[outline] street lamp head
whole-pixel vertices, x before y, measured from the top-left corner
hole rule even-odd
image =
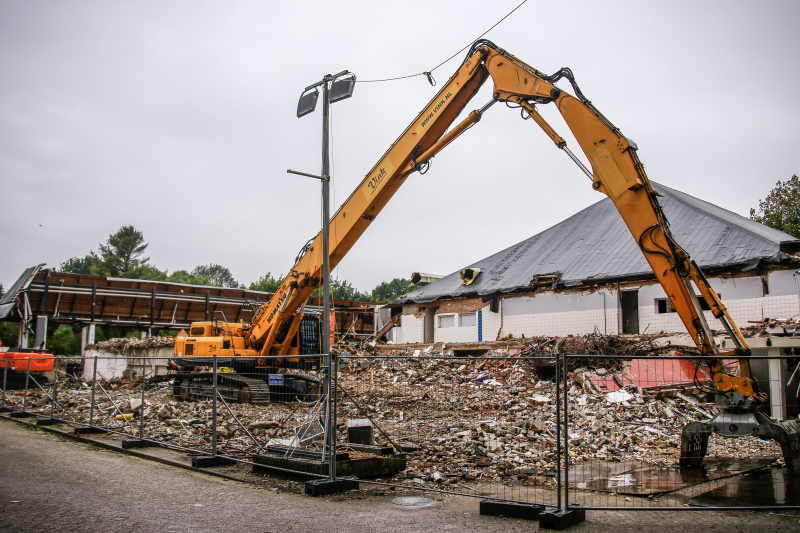
[[[316,105],[319,95],[319,91],[315,89],[313,92],[304,93],[300,98],[298,103],[297,112],[297,117],[300,118],[308,114],[312,113],[315,109]]]
[[[331,86],[329,98],[330,103],[332,103],[349,98],[352,96],[356,81],[355,76],[344,79],[336,80]]]

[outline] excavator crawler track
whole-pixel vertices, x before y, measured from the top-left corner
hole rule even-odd
[[[270,390],[268,384],[261,380],[230,373],[217,373],[217,389],[226,402],[249,403],[256,405],[268,405],[270,401]],[[213,372],[191,372],[176,374],[173,386],[173,393],[176,399],[184,401],[193,400],[203,400],[213,398]]]
[[[288,402],[292,401],[314,399],[319,397],[321,389],[320,379],[315,376],[299,373],[283,373],[284,385],[275,385],[271,388],[266,382],[262,380],[233,373],[217,373],[217,389],[226,401],[237,403],[249,403],[255,405],[267,405],[271,402]],[[176,400],[184,401],[212,399],[213,395],[213,372],[187,372],[174,374],[173,393]]]

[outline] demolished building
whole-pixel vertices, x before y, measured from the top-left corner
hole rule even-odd
[[[605,334],[671,332],[686,332],[684,327],[610,198],[606,198],[540,233],[395,300],[392,315],[402,315],[388,336],[393,343],[436,342],[478,342],[544,335],[578,335],[599,332]],[[770,228],[697,198],[654,182],[673,235],[695,260],[740,327],[769,318],[787,318],[798,314],[798,283],[794,272],[800,265],[800,241],[789,234]],[[724,329],[708,310],[705,317],[712,329]],[[708,309],[702,297],[698,296],[704,309]]]
[[[112,326],[140,332],[142,338],[158,335],[158,331],[188,329],[191,323],[221,318],[231,322],[249,322],[257,309],[271,299],[273,293],[239,288],[185,284],[150,280],[117,278],[60,272],[44,268],[44,263],[28,268],[0,299],[0,322],[16,322],[20,324],[17,346],[27,347],[29,333],[35,334],[34,348],[46,350],[46,335],[48,324],[79,325],[82,329],[81,353],[95,341],[95,329]],[[332,330],[339,338],[367,338],[374,331],[374,303],[364,301],[333,299]],[[311,297],[306,307],[306,311],[321,313],[322,297]]]

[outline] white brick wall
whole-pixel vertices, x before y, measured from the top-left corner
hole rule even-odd
[[[434,338],[435,342],[478,342],[478,326],[462,327],[458,327],[458,321],[456,317],[456,327],[443,328],[435,327],[434,332]]]
[[[414,343],[423,342],[424,336],[424,320],[422,317],[418,318],[413,314],[408,315],[402,315],[401,320],[401,326],[392,328],[394,344]]]
[[[708,280],[712,287],[720,296],[734,322],[740,327],[748,327],[750,321],[760,321],[766,318],[788,318],[798,314],[800,307],[797,294],[769,295],[763,296],[763,286],[760,277],[732,279],[723,280],[716,278]],[[666,298],[665,293],[660,285],[656,284],[639,288],[639,319],[640,333],[675,332],[687,332],[676,313],[657,314],[655,299]],[[717,330],[725,329],[709,310],[703,312],[710,328]],[[777,272],[770,275],[770,279],[779,274],[786,278],[786,272]],[[729,295],[750,297],[730,298]]]
[[[619,311],[616,291],[601,290],[594,293],[541,294],[533,298],[523,297],[502,299],[500,303],[500,313],[492,313],[487,305],[482,310],[482,336],[484,341],[494,341],[499,336],[529,337],[543,335],[559,336],[587,334],[597,330],[605,334],[617,334],[619,330]],[[769,284],[771,294],[763,296],[764,288],[760,277],[730,279],[710,278],[709,283],[721,296],[735,323],[741,327],[748,326],[750,321],[760,321],[766,318],[789,318],[800,313],[800,302],[796,293],[791,292],[794,282],[789,271],[770,273]],[[659,284],[639,287],[639,333],[686,333],[677,313],[657,313],[656,300],[667,297]],[[435,328],[435,341],[440,342],[476,342],[478,338],[477,326],[459,327]],[[423,342],[423,320],[405,314],[396,343]],[[710,328],[717,330],[725,329],[709,310],[705,314]]]
[[[498,333],[500,332],[501,322],[501,313],[499,312],[495,313],[490,311],[490,306],[486,305],[482,310],[483,341],[495,341],[498,337]],[[500,307],[498,311],[502,311],[503,300],[499,302]]]
[[[766,296],[766,297],[735,300],[722,299],[734,322],[740,327],[748,327],[750,321],[760,321],[766,318],[788,318],[798,314],[798,296]],[[654,305],[639,306],[639,316],[640,332],[644,333],[671,332],[687,332],[676,313],[659,314],[655,313]],[[710,311],[703,311],[710,328],[717,330],[724,330],[723,326],[713,315]]]
[[[552,336],[581,335],[591,333],[596,329],[601,333],[617,333],[617,319],[616,308],[606,309],[605,318],[603,310],[588,310],[530,314],[525,315],[505,316],[501,337],[511,334],[518,338],[524,335],[528,337],[544,335]]]

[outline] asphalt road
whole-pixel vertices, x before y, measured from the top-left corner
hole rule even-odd
[[[274,492],[149,461],[71,441],[5,420],[0,420],[0,532],[198,532],[226,531],[249,532],[354,532],[407,533],[441,531],[494,533],[537,530],[538,524],[534,522],[479,516],[477,499],[449,498],[422,509],[403,508],[391,503],[392,496],[374,496],[361,492],[329,499]],[[571,529],[575,531],[663,531],[673,533],[680,531],[738,531],[751,533],[765,531],[800,531],[799,519],[747,513],[692,512],[688,513],[631,512],[627,513],[589,512],[585,522]]]

